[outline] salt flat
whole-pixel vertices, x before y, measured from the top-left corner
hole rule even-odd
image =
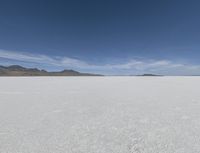
[[[200,77],[0,77],[0,152],[3,153],[196,153],[200,152]]]

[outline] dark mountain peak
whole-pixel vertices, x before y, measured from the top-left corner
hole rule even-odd
[[[14,71],[21,70],[26,70],[28,69],[18,65],[12,65],[4,68],[6,68],[6,69]]]
[[[41,72],[45,72],[46,74],[47,71],[43,69],[42,68]]]
[[[71,70],[66,69],[60,72],[62,73],[66,73],[67,72],[74,73],[78,73],[80,72],[70,69]]]

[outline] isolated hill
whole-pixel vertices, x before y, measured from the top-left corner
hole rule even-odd
[[[17,65],[13,65],[9,66],[0,66],[0,76],[102,76],[98,74],[84,73],[82,73],[77,71],[71,70],[65,70],[57,72],[49,72],[45,70],[40,70],[36,68],[27,68]]]

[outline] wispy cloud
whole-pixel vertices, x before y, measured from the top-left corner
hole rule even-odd
[[[126,62],[122,63],[111,64],[109,63],[103,65],[99,64],[92,64],[82,60],[68,57],[60,57],[58,56],[54,57],[45,55],[37,54],[33,54],[22,52],[10,51],[4,50],[0,50],[0,58],[10,60],[11,65],[13,60],[14,61],[29,63],[34,63],[42,66],[43,65],[48,65],[49,67],[53,66],[54,67],[60,67],[68,69],[74,69],[84,71],[101,73],[106,74],[135,74],[150,73],[154,73],[168,75],[189,75],[200,74],[200,65],[192,65],[184,63],[178,63],[168,60],[162,60],[144,59],[140,60],[136,59],[132,59]],[[8,64],[9,62],[5,62]],[[1,65],[3,62],[0,63]]]

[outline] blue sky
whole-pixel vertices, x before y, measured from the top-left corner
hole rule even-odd
[[[196,0],[123,0],[65,0],[59,0],[55,1],[51,0],[0,0],[0,65],[7,65],[18,64],[29,67],[36,67],[49,70],[73,69],[85,72],[90,72],[106,74],[123,74],[121,75],[131,74],[152,73],[170,75],[196,75],[200,74],[200,19],[200,1]]]

